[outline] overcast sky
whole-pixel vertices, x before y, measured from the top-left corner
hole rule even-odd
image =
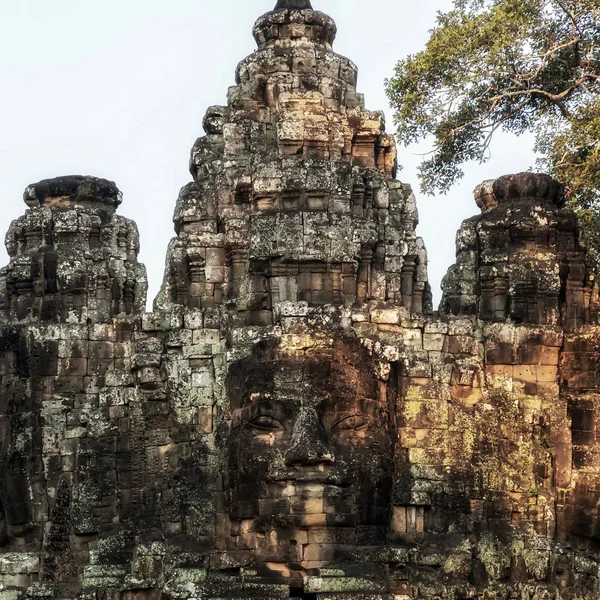
[[[193,141],[202,134],[202,118],[208,105],[225,104],[227,88],[234,83],[235,65],[255,48],[250,29],[258,16],[274,7],[275,0],[37,0],[0,0],[0,230],[5,233],[11,221],[26,210],[21,195],[27,184],[58,175],[89,174],[114,180],[125,195],[120,213],[137,221],[141,236],[141,261],[147,265],[150,282],[149,298],[154,299],[162,280],[166,247],[173,234],[172,215],[179,189],[189,181],[188,158]],[[397,0],[313,0],[313,7],[331,15],[339,25],[335,51],[349,57],[359,66],[359,90],[365,94],[368,109],[384,109],[388,118],[388,131],[394,129],[384,90],[384,79],[392,75],[395,61],[422,48],[438,10],[448,10],[451,0],[422,0],[416,3]],[[504,137],[494,143],[492,159],[486,164],[469,166],[463,183],[444,196],[428,197],[418,193],[417,166],[426,145],[408,149],[399,144],[400,179],[413,185],[417,194],[421,220],[419,231],[429,251],[429,275],[438,303],[440,280],[454,259],[454,235],[462,220],[478,212],[471,191],[480,181],[529,168],[534,162],[531,139]],[[7,263],[7,254],[1,249],[0,263]]]

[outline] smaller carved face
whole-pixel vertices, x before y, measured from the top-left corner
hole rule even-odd
[[[223,127],[225,112],[225,107],[213,106],[208,108],[208,109],[203,120],[203,128],[207,135],[219,135],[223,134]]]
[[[132,360],[132,368],[135,378],[137,384],[145,394],[160,395],[164,394],[165,383],[166,377],[164,371],[161,367],[162,363],[162,354],[163,350],[161,341],[151,338],[146,340],[141,340],[136,343]]]
[[[394,434],[386,387],[375,375],[374,362],[368,352],[356,344],[340,341],[326,347],[289,353],[275,346],[258,345],[253,356],[230,365],[227,388],[232,410],[232,429],[228,443],[229,467],[227,486],[230,520],[241,522],[240,546],[247,545],[254,535],[264,535],[268,541],[256,548],[258,555],[271,562],[301,562],[305,564],[326,559],[319,544],[310,547],[305,540],[307,531],[318,529],[331,545],[335,539],[337,547],[382,543],[387,523],[393,472]]]

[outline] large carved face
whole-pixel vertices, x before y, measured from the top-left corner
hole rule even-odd
[[[232,428],[228,444],[229,471],[226,487],[230,520],[233,524],[232,538],[240,549],[254,549],[259,560],[276,569],[306,569],[339,559],[341,549],[384,542],[393,473],[394,430],[392,426],[395,398],[376,376],[373,357],[356,343],[340,341],[291,352],[270,344],[258,344],[252,356],[232,364],[226,381],[232,411]]]

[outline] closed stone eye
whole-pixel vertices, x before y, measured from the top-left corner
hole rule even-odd
[[[265,432],[281,430],[284,430],[285,428],[281,422],[277,419],[269,415],[260,415],[249,421],[248,425],[254,429],[260,431]]]
[[[335,429],[343,431],[358,430],[365,428],[368,424],[368,419],[362,416],[355,415],[351,415],[343,418],[337,421],[334,425],[332,429]]]

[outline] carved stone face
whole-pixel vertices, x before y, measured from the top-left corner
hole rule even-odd
[[[132,369],[137,384],[144,394],[151,395],[153,399],[158,399],[164,395],[165,381],[166,377],[164,372],[161,368],[162,354],[163,349],[161,341],[152,338],[138,341],[135,346],[135,352],[132,358]]]
[[[225,112],[226,108],[218,106],[212,106],[208,108],[203,121],[203,127],[206,133],[210,135],[219,135],[223,134],[223,128]]]
[[[395,400],[375,374],[374,361],[367,351],[356,344],[339,341],[325,347],[289,352],[273,345],[259,344],[252,356],[232,364],[226,381],[232,411],[232,429],[228,443],[229,466],[227,488],[229,517],[233,524],[232,538],[240,549],[255,549],[259,560],[280,571],[284,565],[300,571],[340,557],[340,550],[358,545],[373,545],[384,541],[393,475],[394,430],[391,424]]]

